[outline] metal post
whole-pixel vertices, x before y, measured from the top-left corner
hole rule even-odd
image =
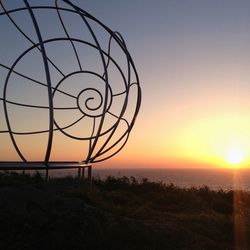
[[[46,171],[45,180],[48,181],[49,177],[49,170],[47,166]]]
[[[81,167],[79,167],[78,170],[78,179],[82,178],[81,177]]]
[[[92,183],[92,166],[90,166],[92,165],[88,166],[88,181],[90,184],[91,187]]]
[[[81,170],[82,174],[81,172],[81,178],[84,179],[85,177],[85,167],[82,167]]]

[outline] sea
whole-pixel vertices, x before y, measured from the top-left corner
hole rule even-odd
[[[99,168],[101,167],[93,168],[92,175],[99,178],[103,179],[109,176],[120,177],[125,176],[129,177],[132,176],[140,180],[146,178],[150,181],[158,182],[162,182],[166,184],[170,184],[172,183],[177,186],[182,187],[188,188],[193,187],[200,187],[207,186],[213,190],[218,190],[222,189],[227,191],[230,190],[242,190],[250,192],[250,169],[191,169],[181,169],[163,168],[159,169],[155,168],[148,169],[140,168],[131,168],[127,169],[123,168]],[[62,171],[55,173],[51,174],[59,177],[60,176],[72,176],[77,175],[76,171],[68,170],[70,171]]]

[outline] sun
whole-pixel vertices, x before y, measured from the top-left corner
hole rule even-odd
[[[227,151],[226,158],[227,162],[232,165],[238,165],[243,163],[245,159],[244,153],[242,152],[244,151],[237,147],[230,147],[230,149],[229,147]]]

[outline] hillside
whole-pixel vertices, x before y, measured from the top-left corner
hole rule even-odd
[[[151,182],[146,179],[138,180],[132,177],[123,177],[119,178],[109,177],[104,180],[94,179],[92,188],[85,182],[70,177],[51,179],[47,182],[38,174],[32,176],[24,174],[5,173],[0,175],[0,249],[23,249],[27,250],[40,249],[133,249],[229,249],[250,249],[250,194],[242,191],[213,191],[206,187],[185,189],[177,187],[172,184],[168,185]]]

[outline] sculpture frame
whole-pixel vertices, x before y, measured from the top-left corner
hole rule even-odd
[[[78,169],[78,176],[83,178],[85,168],[87,168],[89,181],[91,181],[92,167],[92,163],[102,161],[112,157],[122,150],[128,139],[138,114],[141,103],[141,92],[138,75],[134,63],[123,38],[119,32],[113,31],[89,13],[75,5],[70,0],[60,0],[68,5],[71,9],[58,6],[58,0],[55,0],[55,6],[31,6],[28,0],[22,0],[26,7],[15,9],[7,10],[0,0],[0,6],[3,10],[0,15],[7,15],[10,20],[24,37],[31,42],[32,46],[20,55],[11,67],[0,64],[0,66],[7,68],[9,72],[6,79],[3,96],[0,100],[3,101],[4,111],[7,127],[7,131],[0,131],[0,133],[8,133],[15,149],[21,160],[21,161],[0,161],[0,170],[46,170],[46,179],[50,170],[61,169]],[[89,152],[85,160],[80,162],[72,161],[50,161],[50,157],[54,131],[59,130],[65,134],[64,129],[57,124],[54,118],[54,111],[53,98],[56,91],[62,92],[57,86],[53,87],[51,81],[49,65],[51,65],[60,71],[46,53],[45,45],[49,42],[64,40],[70,43],[73,49],[81,72],[84,72],[81,65],[80,59],[74,44],[76,42],[82,42],[95,48],[99,53],[102,63],[104,72],[102,78],[105,83],[105,97],[103,103],[103,109],[100,120],[100,125],[94,137],[94,128],[89,140],[90,141]],[[38,49],[41,53],[43,60],[46,77],[46,85],[48,92],[49,125],[48,134],[48,139],[46,153],[43,161],[27,161],[21,152],[14,138],[15,133],[12,131],[6,105],[11,102],[6,98],[6,90],[9,76],[13,72],[20,75],[18,72],[15,72],[15,66],[22,56],[29,52],[32,49]],[[116,95],[126,94],[125,101],[119,116],[114,115],[117,121],[112,128],[111,132],[107,140],[94,156],[93,153],[100,135],[102,135],[102,129],[105,114],[109,108],[108,98],[107,97],[110,90],[108,75],[108,71],[109,63],[112,61],[124,77],[122,70],[110,56],[110,48],[112,39],[116,42],[126,56],[128,67],[128,84],[125,91]],[[34,11],[40,9],[54,9],[57,13],[65,33],[67,37],[45,40],[43,38],[38,23],[35,16]],[[66,29],[62,18],[59,11],[65,11],[79,15],[91,34],[95,44],[89,44],[85,41],[79,41],[75,38],[71,38]],[[20,28],[11,17],[11,13],[24,10],[27,10],[32,21],[38,39],[38,43],[34,43]],[[108,52],[103,51],[95,34],[87,19],[94,21],[108,32],[110,36]],[[128,96],[130,89],[135,84],[137,88],[137,102],[132,120],[128,123],[123,117],[129,100]],[[127,123],[127,129],[120,139],[116,141],[114,145],[106,148],[111,138],[117,129],[121,121]],[[98,158],[117,146],[122,141],[122,145],[115,152],[101,159]],[[35,108],[44,108],[40,106],[28,105],[20,103],[11,103],[15,105],[27,106]],[[130,82],[130,77],[132,70],[136,78],[136,82]],[[38,134],[44,131],[37,131]],[[27,135],[30,133],[22,133]]]

